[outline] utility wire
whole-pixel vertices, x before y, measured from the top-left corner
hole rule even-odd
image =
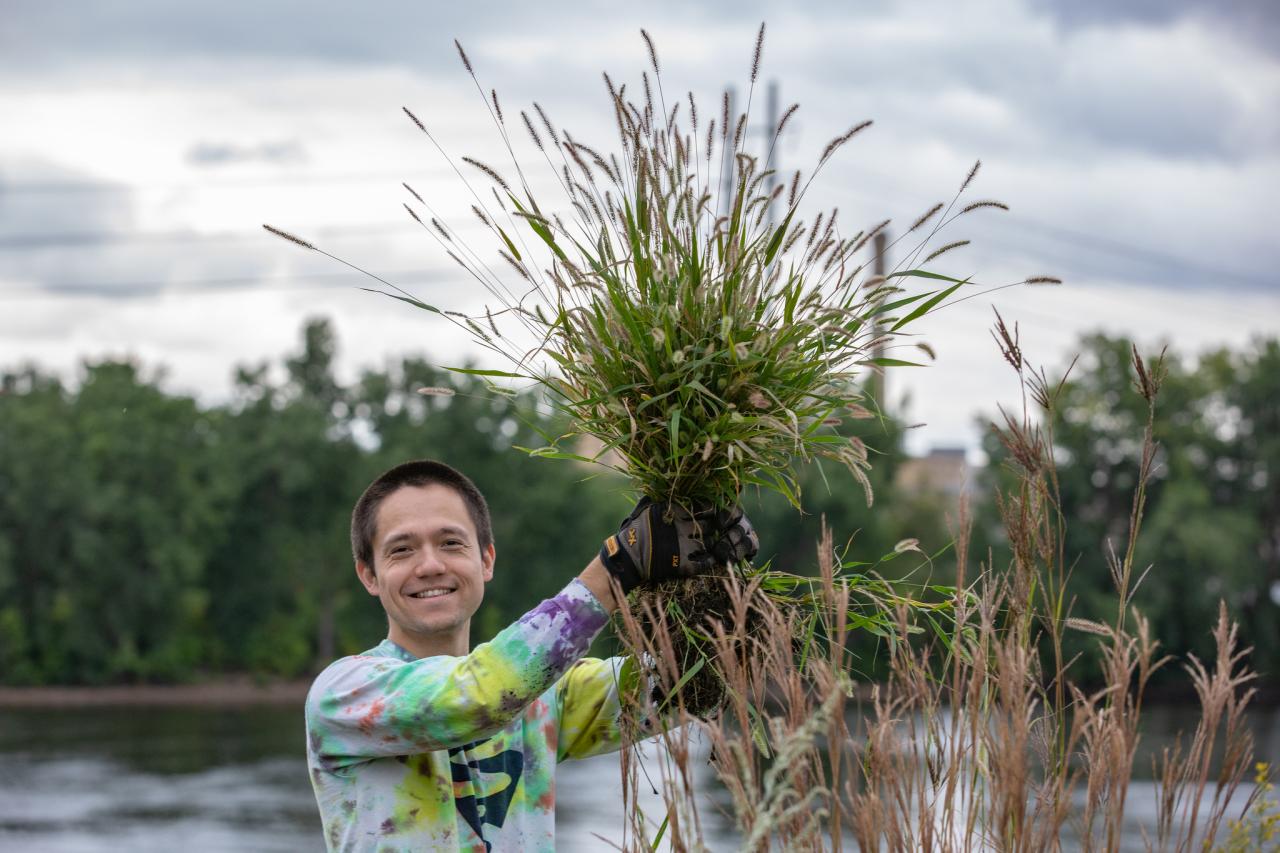
[[[437,177],[453,176],[452,169],[442,168],[396,172],[387,171],[267,176],[221,179],[204,182],[115,183],[107,181],[32,181],[6,182],[0,177],[0,196],[13,194],[36,195],[118,193],[156,191],[200,191],[212,189],[237,189],[278,186],[373,182],[385,180],[394,182],[430,180]]]
[[[303,284],[299,287],[288,287],[287,284],[323,281],[338,282],[368,282],[369,278],[350,272],[333,273],[261,275],[139,281],[124,281],[99,283],[85,282],[54,283],[28,290],[11,290],[0,293],[0,297],[19,298],[32,295],[62,295],[74,297],[103,296],[109,298],[124,299],[156,295],[157,291],[181,287],[184,294],[251,288],[258,289],[317,289]],[[408,284],[423,284],[453,279],[450,275],[440,270],[415,269],[383,273],[384,277]]]
[[[135,242],[188,243],[236,242],[244,241],[279,242],[258,229],[242,231],[202,233],[185,230],[138,232],[93,231],[45,234],[34,234],[0,237],[0,250],[16,251],[73,246],[97,246]],[[319,239],[338,239],[348,237],[374,236],[391,233],[419,230],[412,222],[391,223],[295,229]]]
[[[1274,289],[1280,282],[1249,273],[1211,267],[1197,261],[1068,228],[1018,216],[1007,219],[1003,224],[1037,232],[1051,240],[1078,248],[1142,263],[1150,267],[1175,269],[1180,273],[1194,272],[1211,279],[1233,282],[1267,290]],[[255,229],[242,232],[199,233],[186,230],[140,232],[91,231],[0,236],[0,252],[43,250],[55,248],[106,246],[133,243],[215,243],[261,241],[263,234]],[[389,222],[380,224],[352,225],[295,229],[319,239],[334,239],[401,234],[419,230],[413,223]]]

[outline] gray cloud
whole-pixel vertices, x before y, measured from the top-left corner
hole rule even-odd
[[[135,61],[142,57],[302,60],[330,62],[394,63],[420,68],[458,65],[449,41],[456,36],[464,41],[546,27],[558,16],[605,21],[618,12],[616,5],[600,0],[583,0],[556,10],[553,4],[509,3],[502,4],[422,2],[418,0],[386,0],[377,4],[318,4],[310,0],[270,0],[233,3],[222,0],[191,0],[177,4],[163,0],[131,0],[127,4],[102,0],[56,3],[41,0],[7,0],[0,30],[0,65],[16,72],[111,59]],[[689,26],[695,27],[720,4],[727,15],[734,7],[726,2],[703,7],[663,0],[649,7],[656,12],[664,5],[678,10]]]
[[[1033,7],[1048,15],[1061,26],[1068,29],[1129,23],[1148,25],[1166,25],[1190,18],[1208,22],[1226,29],[1256,47],[1280,56],[1280,5],[1271,0],[1070,0],[1031,0]]]
[[[305,162],[307,158],[305,148],[299,140],[282,140],[251,144],[217,141],[201,141],[192,146],[188,151],[186,159],[191,164],[204,167],[210,167],[257,162],[275,165],[293,165]]]

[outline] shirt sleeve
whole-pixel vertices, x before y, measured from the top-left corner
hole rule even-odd
[[[557,685],[556,697],[559,725],[559,735],[557,743],[557,760],[577,759],[618,750],[622,741],[621,725],[622,698],[629,694],[637,679],[635,661],[628,656],[606,659],[583,659],[574,664]]]
[[[319,675],[308,696],[306,709],[310,747],[324,769],[334,770],[375,757],[403,755],[456,747],[491,736],[521,714],[527,705],[555,684],[582,656],[608,619],[606,611],[584,584],[575,579],[560,594],[548,599],[465,657],[437,656],[410,661],[367,655],[340,660]]]

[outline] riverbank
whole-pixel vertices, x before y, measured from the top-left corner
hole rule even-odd
[[[185,685],[151,685],[0,687],[0,708],[172,707],[302,706],[311,681],[291,681],[259,682],[247,676]]]

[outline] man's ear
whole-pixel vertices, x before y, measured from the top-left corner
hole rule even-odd
[[[379,584],[378,579],[372,567],[361,561],[357,560],[355,564],[355,570],[362,584],[370,595],[377,597],[379,594]]]
[[[494,565],[496,558],[496,551],[494,546],[491,542],[482,552],[483,571],[482,576],[485,582],[491,581],[493,576]]]

